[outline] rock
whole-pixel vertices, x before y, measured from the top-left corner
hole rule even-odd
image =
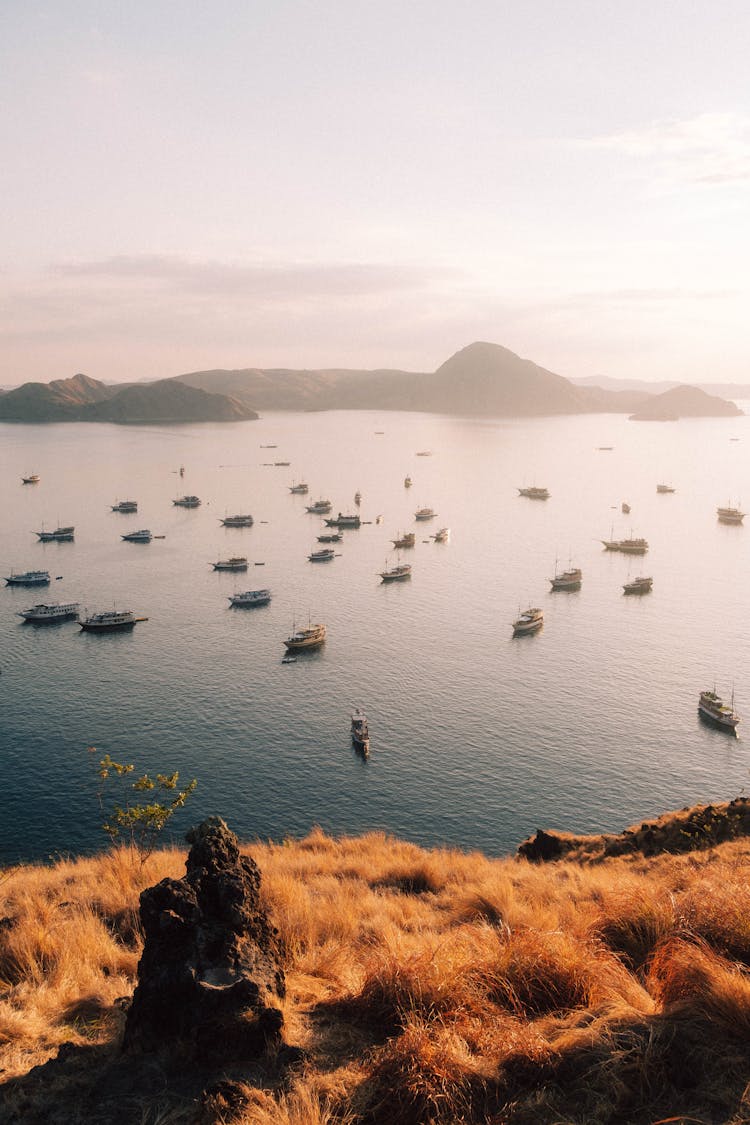
[[[220,818],[209,818],[187,835],[192,846],[186,864],[187,873],[181,880],[167,879],[140,894],[140,915],[146,941],[138,970],[138,982],[127,1017],[123,1047],[129,1051],[177,1050],[195,1058],[203,1066],[222,1061],[257,1058],[269,1044],[281,1044],[283,1014],[273,1003],[285,995],[281,940],[259,903],[260,871],[252,859],[240,855],[237,839]]]
[[[561,856],[564,850],[560,836],[538,829],[535,836],[521,844],[518,849],[518,854],[532,862],[547,862]]]

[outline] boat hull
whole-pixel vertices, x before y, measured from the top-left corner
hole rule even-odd
[[[740,720],[736,715],[731,718],[727,718],[719,716],[703,705],[699,703],[698,710],[700,718],[711,726],[736,734],[736,729]]]
[[[93,623],[85,621],[78,621],[82,631],[97,633],[130,631],[134,628],[135,620],[119,623]]]
[[[289,652],[294,652],[310,650],[321,647],[325,642],[325,637],[318,639],[299,641],[289,638],[283,642]]]

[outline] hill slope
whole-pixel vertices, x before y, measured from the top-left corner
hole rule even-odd
[[[631,420],[648,420],[665,421],[674,420],[684,417],[734,417],[744,414],[734,403],[707,393],[694,386],[680,385],[650,398],[638,411],[631,416]]]

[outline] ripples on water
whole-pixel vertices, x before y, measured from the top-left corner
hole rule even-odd
[[[665,809],[735,796],[748,782],[747,744],[698,723],[696,694],[706,685],[728,694],[734,684],[738,709],[750,723],[748,529],[717,524],[716,505],[750,499],[747,418],[639,425],[615,415],[496,421],[366,412],[272,415],[253,423],[165,428],[85,425],[0,426],[1,570],[46,568],[63,578],[45,589],[0,589],[1,861],[94,849],[101,844],[92,745],[143,770],[178,770],[200,784],[177,828],[210,813],[220,813],[244,838],[301,835],[316,823],[335,833],[380,828],[423,844],[444,843],[501,854],[539,826],[585,831],[615,830]],[[149,617],[130,634],[91,636],[72,623],[45,628],[23,625],[15,612],[41,600],[76,600],[92,611],[118,606]],[[333,563],[312,565],[306,559],[323,522],[303,509],[322,494],[346,512],[361,489],[363,520],[385,519],[346,533]],[[284,667],[282,639],[309,615],[329,626],[326,647]],[[377,579],[398,531],[416,530],[412,580],[385,586]],[[366,763],[351,750],[348,715],[356,703],[370,716],[372,755]],[[545,626],[538,635],[512,640],[510,622],[528,603],[544,607]],[[644,560],[602,551],[613,525],[615,536],[644,535],[651,545]],[[578,593],[549,592],[556,559],[583,567],[583,586]],[[271,605],[251,610],[229,609],[228,594],[262,585],[273,589]],[[73,544],[38,544],[33,530],[59,522],[77,526]],[[213,573],[209,563],[232,553],[265,564],[238,575]],[[641,573],[654,575],[653,594],[625,598],[621,584]],[[166,537],[146,545],[123,543],[119,534],[145,526]],[[519,499],[515,487],[535,482],[551,489],[547,503]],[[248,510],[256,517],[252,529],[223,529],[219,517]],[[196,511],[172,506],[174,496],[195,492],[204,502]],[[136,516],[110,513],[117,497],[139,500]],[[432,524],[414,524],[413,512],[425,504],[438,511]],[[423,541],[444,524],[452,528],[448,544]],[[310,484],[309,497],[290,495],[288,485],[302,478]],[[36,470],[40,484],[22,487],[20,477]],[[655,494],[661,481],[675,485],[672,495]],[[264,466],[270,460],[290,460],[290,468]]]

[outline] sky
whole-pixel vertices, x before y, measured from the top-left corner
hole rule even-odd
[[[383,367],[430,371],[474,339],[496,342],[562,375],[747,383],[750,220],[750,4],[745,0],[372,0],[48,0],[2,0],[0,15],[0,385],[67,377],[79,371],[106,381],[152,379],[216,367]]]

